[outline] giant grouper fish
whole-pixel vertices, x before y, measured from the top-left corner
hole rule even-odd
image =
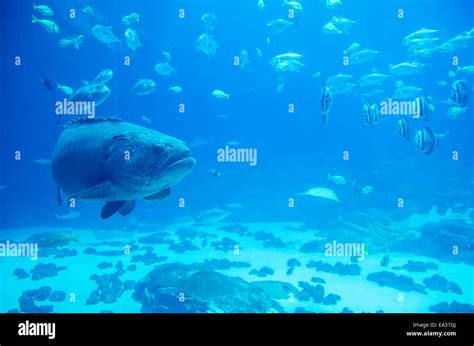
[[[104,220],[117,212],[124,216],[128,214],[134,209],[136,199],[156,200],[165,198],[171,194],[171,186],[177,183],[190,173],[196,162],[186,145],[180,140],[162,133],[114,118],[80,118],[65,124],[54,151],[51,164],[53,179],[58,188],[57,200],[60,205],[62,192],[68,200],[102,201],[106,204],[102,207],[101,216]]]

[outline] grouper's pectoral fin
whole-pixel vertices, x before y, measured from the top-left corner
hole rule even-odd
[[[146,200],[159,200],[167,198],[171,193],[171,188],[169,187],[166,188],[156,193],[151,195],[144,198]]]
[[[119,213],[123,216],[125,216],[131,213],[133,210],[136,204],[136,201],[134,200],[129,200],[131,201],[126,201],[119,210]]]
[[[115,191],[114,186],[111,182],[108,181],[106,182],[98,185],[86,190],[77,193],[70,196],[69,195],[69,200],[70,198],[79,199],[98,199],[110,197],[114,195]]]
[[[134,208],[136,203],[134,199],[129,201],[112,201],[105,203],[105,204],[102,208],[101,213],[101,217],[102,219],[106,219],[110,217],[117,212],[118,212],[123,216],[125,216],[129,214]]]
[[[125,201],[113,201],[109,202],[106,202],[101,211],[101,217],[102,219],[106,219],[113,215],[114,214],[124,205]]]

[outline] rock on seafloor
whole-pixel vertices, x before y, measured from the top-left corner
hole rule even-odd
[[[301,266],[301,262],[297,259],[296,258],[292,258],[287,261],[287,266],[292,267]]]
[[[174,243],[169,245],[168,250],[173,251],[178,254],[182,254],[186,252],[187,251],[195,251],[200,249],[198,247],[194,245],[192,241],[186,239],[178,243]]]
[[[41,305],[37,306],[34,301],[44,301],[51,297],[52,290],[50,286],[42,286],[41,288],[24,291],[18,300],[19,306],[19,311],[25,313],[49,313],[53,312],[53,305]],[[18,311],[18,309],[15,309],[10,311],[12,312]]]
[[[301,281],[297,283],[302,289],[299,293],[297,297],[298,300],[303,301],[308,301],[312,299],[314,303],[319,303],[323,302],[325,291],[324,287],[320,285],[318,285],[314,286],[306,282]]]
[[[246,268],[251,266],[251,264],[247,262],[237,261],[230,261],[226,259],[214,259],[216,258],[209,260],[206,259],[202,265],[211,270],[225,270],[233,268]]]
[[[228,225],[220,227],[219,229],[222,230],[229,232],[238,234],[242,236],[246,236],[249,231],[248,227],[244,225],[238,224],[230,224],[232,225]]]
[[[52,302],[61,302],[65,300],[67,295],[65,291],[53,291],[50,293],[49,300]]]
[[[465,303],[460,303],[455,300],[451,303],[443,302],[429,307],[430,312],[443,313],[474,313],[474,305],[469,304]]]
[[[258,277],[265,277],[269,275],[273,275],[274,274],[274,270],[272,268],[265,266],[258,270],[256,269],[252,269],[249,273],[249,275],[255,275]]]
[[[280,237],[276,237],[273,233],[266,232],[261,230],[256,232],[252,234],[254,240],[259,241],[263,241],[263,244],[262,244],[264,248],[271,248],[269,247],[277,248],[281,248],[285,247],[291,243],[284,242]]]
[[[437,290],[446,293],[450,291],[454,293],[462,295],[463,293],[462,289],[455,282],[451,282],[441,275],[436,274],[431,277],[427,278],[426,277],[423,281],[427,288],[434,290]]]
[[[25,270],[21,268],[16,268],[13,273],[13,275],[19,279],[26,279],[26,278],[30,277],[30,274]]]
[[[312,283],[317,283],[324,284],[327,282],[323,279],[318,277],[312,277],[311,280]]]
[[[357,264],[354,263],[350,264],[345,264],[338,262],[334,265],[320,261],[310,260],[306,266],[308,268],[314,268],[318,271],[321,271],[341,275],[359,275],[361,271],[361,267]]]
[[[406,270],[410,272],[425,272],[428,270],[436,270],[438,269],[438,265],[436,263],[432,262],[427,262],[415,261],[409,260],[407,263],[400,267],[393,267],[393,269],[402,269]]]
[[[330,293],[325,297],[324,298],[322,302],[323,305],[332,305],[337,304],[337,302],[342,298],[338,295]]]
[[[105,262],[99,262],[101,263],[97,264],[97,268],[102,269],[102,270],[105,269],[113,267],[113,263],[104,261]]]
[[[234,247],[238,245],[239,243],[236,241],[227,237],[225,237],[218,241],[212,242],[211,245],[212,246],[218,251],[222,251],[225,252],[234,250]]]
[[[157,245],[162,244],[171,244],[175,242],[170,239],[169,240],[170,233],[166,232],[155,232],[157,233],[150,234],[146,236],[139,238],[139,242],[143,244],[153,244]]]
[[[56,264],[52,263],[45,264],[43,263],[39,263],[31,270],[32,278],[33,281],[42,280],[40,279],[47,278],[57,276],[59,272],[63,270],[67,270],[67,267],[63,266],[56,266]]]
[[[386,286],[408,292],[412,291],[416,291],[421,293],[426,294],[424,286],[420,284],[414,282],[413,278],[402,275],[399,276],[391,272],[385,271],[380,272],[372,273],[367,276],[367,280],[375,282],[381,286]]]
[[[149,313],[154,312],[182,313],[199,312],[251,313],[282,312],[282,307],[260,288],[256,287],[240,278],[228,276],[206,268],[202,265],[197,264],[187,265],[177,262],[156,266],[146,277],[139,281],[133,294],[133,298],[142,304],[141,312]]]
[[[321,241],[316,240],[312,240],[302,245],[299,249],[300,252],[307,253],[316,253],[324,251],[324,243]]]

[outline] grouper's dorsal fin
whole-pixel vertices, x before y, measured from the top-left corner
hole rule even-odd
[[[83,118],[78,118],[70,121],[62,126],[63,130],[74,127],[84,125],[96,123],[111,122],[122,122],[122,120],[118,118],[114,117],[107,117],[91,118],[85,117]]]

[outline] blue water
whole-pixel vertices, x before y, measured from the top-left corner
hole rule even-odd
[[[442,42],[474,28],[474,7],[470,0],[442,1],[343,1],[340,7],[329,9],[320,1],[303,0],[304,11],[297,23],[278,35],[268,35],[265,25],[272,19],[285,18],[288,10],[279,0],[269,1],[262,12],[258,9],[256,0],[155,1],[44,1],[56,12],[52,18],[62,30],[60,34],[48,33],[39,25],[31,23],[32,5],[31,1],[9,1],[1,15],[1,94],[2,106],[0,186],[7,186],[0,191],[0,239],[15,239],[16,230],[26,228],[40,232],[45,229],[94,230],[156,231],[215,207],[223,209],[231,202],[244,206],[221,222],[228,223],[300,223],[311,229],[335,230],[326,240],[348,241],[340,232],[340,220],[360,212],[396,222],[417,214],[427,214],[435,204],[442,215],[450,208],[459,216],[474,206],[472,99],[457,120],[447,116],[451,85],[454,80],[465,78],[472,89],[472,74],[448,78],[454,55],[462,66],[474,66],[473,42],[462,48],[416,60],[426,64],[421,73],[395,77],[385,84],[383,95],[370,99],[375,103],[392,95],[396,80],[420,87],[432,100],[435,110],[430,121],[411,121],[412,138],[408,141],[396,137],[396,126],[399,116],[381,115],[378,126],[363,126],[362,97],[358,87],[353,92],[334,95],[329,124],[325,127],[321,120],[320,95],[326,79],[339,73],[354,75],[352,82],[357,84],[360,77],[373,72],[389,74],[389,65],[411,60],[402,44],[405,36],[423,27],[441,30]],[[190,144],[197,138],[213,140],[203,146],[190,148],[197,163],[192,172],[174,187],[169,199],[153,202],[138,201],[134,211],[127,217],[116,215],[104,221],[100,217],[101,203],[79,203],[75,209],[81,217],[60,220],[55,215],[65,215],[71,210],[56,203],[56,188],[49,165],[33,162],[38,159],[51,159],[61,128],[54,113],[54,103],[65,98],[59,91],[46,89],[40,80],[48,74],[54,82],[77,89],[105,69],[112,69],[114,76],[107,84],[112,92],[110,98],[96,108],[96,117],[112,116],[171,135]],[[452,258],[438,250],[440,238],[430,238],[428,221],[422,231],[421,244],[433,244],[432,251],[414,253],[408,245],[400,263],[419,256],[449,264],[446,270],[448,280],[467,282],[463,295],[453,297],[463,303],[474,304],[472,280],[464,280],[473,274],[472,233],[466,238],[454,238],[453,244],[462,240],[462,259]],[[216,151],[230,141],[239,141],[241,147],[258,149],[258,163],[254,168],[246,163],[217,163]],[[196,39],[206,31],[201,20],[203,13],[215,13],[219,24],[212,34],[219,46],[215,55],[209,58],[195,48]],[[416,151],[413,139],[415,132],[428,125],[436,134],[448,134],[430,156]],[[371,62],[347,66],[342,65],[343,51],[355,40],[365,48],[381,51]],[[144,44],[143,52],[130,50],[124,42],[122,17],[133,12],[140,13],[140,22],[132,24]],[[303,69],[299,72],[275,72],[270,63],[271,58],[286,51],[302,54]],[[332,17],[342,15],[356,21],[347,35],[326,35],[321,29]],[[91,29],[96,23],[110,26],[122,45],[109,47],[92,36]],[[315,186],[333,189],[343,203],[297,195]],[[436,222],[436,228],[454,232],[474,229],[469,218]],[[129,90],[139,78],[153,79],[157,86],[153,94],[136,96]],[[166,61],[162,51],[171,52],[170,64],[178,71],[168,76],[159,75],[153,70],[156,63]],[[86,35],[81,49],[59,48],[58,40],[81,34]],[[233,59],[244,49],[249,52],[249,65],[244,69],[233,65]],[[374,186],[373,194],[354,195],[353,181],[362,186]],[[328,173],[345,176],[348,184],[336,185],[325,179]],[[18,280],[5,270],[2,278],[12,283],[4,292],[16,290]],[[210,94],[216,88],[231,94],[229,101],[217,99]],[[210,248],[194,262],[216,257],[217,252]],[[366,242],[371,232],[369,227],[365,235],[353,235],[350,241]],[[265,256],[266,248],[255,242],[254,254]],[[175,84],[181,86],[184,92],[176,95],[167,89]],[[89,5],[95,10],[92,18],[79,11]],[[282,251],[298,257],[298,245]],[[452,297],[435,296],[434,302],[453,301]],[[375,262],[379,261],[386,250],[381,243]],[[415,304],[398,310],[416,312],[419,306]],[[69,9],[76,9],[78,18],[68,19]],[[77,305],[71,309],[58,307],[58,311],[83,311]],[[92,274],[99,259],[93,259],[88,274]],[[185,209],[178,206],[178,198],[186,199]],[[340,312],[345,305],[343,301],[331,311]],[[222,173],[217,177],[208,174],[213,168]],[[404,208],[397,208],[398,198],[404,198]],[[185,113],[178,113],[178,104],[185,104]],[[350,160],[342,160],[343,151],[349,151]],[[18,287],[39,287],[35,281]],[[295,208],[287,207],[290,198],[295,198]],[[396,17],[399,8],[404,10],[404,19]],[[180,8],[185,10],[185,19],[178,18]],[[131,59],[130,67],[123,64],[126,55]],[[294,113],[287,112],[290,102],[296,108]],[[14,58],[21,57],[21,66],[15,66]],[[459,160],[452,160],[453,151],[459,152]],[[87,284],[78,278],[75,283],[77,287]],[[15,151],[21,151],[21,160],[15,160]],[[13,303],[5,307],[4,312],[17,306]],[[277,86],[283,83],[285,88],[278,94]],[[144,122],[141,115],[151,119],[151,124]],[[193,262],[191,253],[183,261]],[[260,59],[256,53],[257,47],[263,53]],[[447,86],[436,85],[440,81],[447,81]],[[320,78],[311,77],[316,72],[322,73]],[[404,253],[400,244],[395,252]]]

